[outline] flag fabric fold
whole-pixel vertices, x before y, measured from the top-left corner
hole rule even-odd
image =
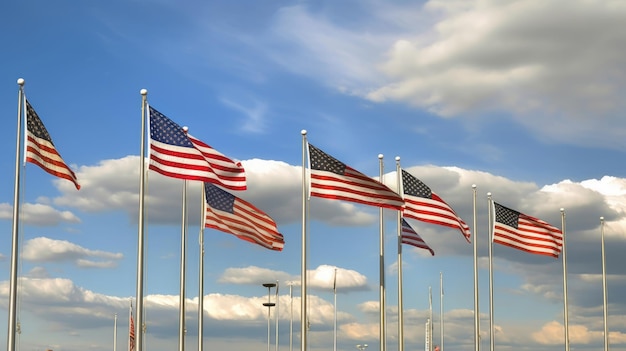
[[[63,160],[55,147],[49,134],[38,115],[28,101],[25,99],[26,103],[27,115],[26,122],[27,126],[26,130],[25,157],[26,161],[37,165],[51,175],[71,181],[75,186],[77,190],[81,187],[75,174]]]
[[[240,162],[235,162],[200,140],[190,135],[181,127],[173,121],[152,107],[149,107],[150,119],[150,164],[148,168],[166,176],[181,179],[201,181],[220,185],[227,189],[240,191],[246,189],[246,180],[244,168]]]
[[[401,233],[401,243],[411,245],[415,247],[420,248],[427,250],[434,256],[435,254],[433,250],[409,224],[404,218],[402,218]]]
[[[492,210],[494,214],[493,231],[493,242],[531,253],[550,256],[557,258],[562,250],[563,239],[563,235],[561,230],[540,219],[524,214],[506,207],[495,202],[493,202]]]
[[[404,203],[403,199],[395,192],[380,182],[372,178],[365,175],[341,162],[312,145],[308,144],[310,168],[310,196],[354,202],[367,205],[392,209],[401,210]]]
[[[431,190],[428,186],[405,170],[402,170],[402,183],[405,205],[403,216],[421,221],[458,229],[468,242],[470,242],[471,232],[469,226],[456,213],[447,203]]]
[[[129,351],[134,351],[135,349],[135,327],[133,318],[132,303],[131,304],[129,314]]]
[[[206,207],[205,216],[205,227],[214,229],[234,235],[241,239],[261,246],[271,250],[282,251],[284,244],[284,239],[282,234],[278,232],[277,226],[273,219],[265,213],[253,205],[210,183],[204,183]]]

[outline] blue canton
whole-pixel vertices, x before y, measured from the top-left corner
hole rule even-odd
[[[330,156],[325,153],[319,149],[310,144],[309,145],[309,149],[310,165],[311,169],[332,172],[341,175],[345,174],[346,165]]]
[[[518,229],[518,224],[520,213],[516,211],[510,209],[499,204],[494,202],[495,210],[495,221],[517,229]]]
[[[44,139],[52,143],[51,137],[42,122],[33,108],[26,99],[27,115],[27,130],[34,135],[39,138]]]
[[[413,176],[409,173],[402,169],[402,178],[404,194],[405,194],[417,197],[426,198],[432,198],[432,192],[430,188],[421,181]]]
[[[208,205],[212,208],[225,212],[234,213],[234,208],[235,196],[220,188],[212,184],[208,183],[204,183],[205,189],[206,201]]]
[[[150,133],[151,139],[167,144],[175,146],[188,147],[192,148],[193,145],[181,127],[164,115],[150,106]]]

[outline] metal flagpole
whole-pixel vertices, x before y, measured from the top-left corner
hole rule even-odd
[[[334,346],[333,351],[337,351],[337,283],[336,285],[337,279],[337,268],[335,268],[334,271],[333,291],[334,297]]]
[[[440,349],[438,350],[443,351],[444,349],[444,304],[443,299],[444,301],[444,296],[443,281],[442,272],[440,272]]]
[[[275,315],[275,333],[276,351],[280,350],[279,349],[279,282],[277,279],[276,281],[275,298],[276,302]]]
[[[16,345],[16,332],[17,298],[17,286],[18,258],[19,252],[18,248],[19,242],[18,238],[19,220],[19,210],[20,206],[19,202],[20,190],[20,168],[22,137],[22,125],[24,94],[24,79],[20,78],[16,81],[19,86],[18,97],[17,129],[14,189],[12,236],[11,261],[10,276],[9,307],[7,337],[7,351],[15,351]]]
[[[183,180],[182,199],[182,212],[181,235],[181,246],[180,269],[180,282],[179,305],[179,312],[178,351],[184,351],[185,341],[185,282],[186,250],[186,237],[187,227],[186,223],[187,215],[187,208],[186,204],[187,192],[187,180]],[[187,128],[183,126],[183,131],[187,133]]]
[[[566,223],[565,212],[564,208],[559,209],[561,213],[562,231],[563,236],[562,249],[563,277],[564,308],[564,329],[565,347],[565,351],[570,351],[569,331],[568,320],[569,320],[568,313],[568,302],[567,298],[568,294],[567,289],[567,270],[566,247]]]
[[[475,351],[479,351],[480,347],[479,320],[479,306],[478,283],[478,272],[477,239],[477,225],[476,202],[476,193],[477,187],[474,183],[472,186],[473,192],[473,221],[474,239],[473,243],[474,277],[474,327],[475,331],[474,338],[474,346]]]
[[[430,341],[429,346],[429,351],[433,351],[433,327],[434,323],[433,318],[432,297],[432,288],[433,287],[429,286],[429,318],[430,322],[428,330],[429,338]]]
[[[307,131],[302,129],[301,133],[302,137],[302,233],[301,256],[301,351],[307,351],[307,275],[306,277],[307,269],[307,257],[306,253],[307,231],[307,215],[306,217],[307,209],[307,187],[305,181],[306,177],[307,141],[306,137]]]
[[[491,192],[487,193],[488,199],[488,209],[489,243],[488,247],[489,249],[489,297],[490,315],[489,313],[490,321],[490,350],[494,351],[495,345],[495,333],[494,318],[493,285],[493,222],[494,218],[493,209],[493,202]]]
[[[384,258],[384,237],[383,208],[379,207],[379,245],[380,249],[379,254],[379,277],[380,288],[379,292],[380,314],[380,323],[379,327],[380,341],[380,351],[386,351],[386,337],[385,333],[386,323],[385,312],[386,308],[385,287]],[[378,154],[379,164],[379,177],[381,184],[383,181],[383,154]]]
[[[146,149],[145,151],[146,135],[147,96],[147,90],[143,89],[139,92],[142,96],[142,119],[141,126],[142,130],[141,135],[140,160],[140,174],[139,197],[138,228],[137,266],[137,280],[136,303],[136,323],[135,325],[136,351],[143,351],[143,328],[144,324],[143,319],[143,303],[144,285],[143,281],[144,275],[144,255],[145,251],[144,244],[145,241],[144,236],[145,194],[145,180],[146,174],[145,165]]]
[[[608,351],[609,345],[609,335],[607,319],[607,285],[605,253],[604,232],[604,217],[600,217],[601,225],[601,236],[602,258],[602,269],[603,291],[603,295],[604,325],[604,350]]]
[[[114,325],[113,342],[113,351],[117,351],[117,313],[115,313],[114,316]]]
[[[403,283],[402,260],[402,222],[402,211],[397,211],[397,241],[398,263],[398,351],[404,351],[404,338],[403,299]],[[400,162],[400,156],[395,157],[396,163],[397,185],[397,193],[403,196]]]
[[[204,234],[205,228],[206,204],[204,183],[201,183],[201,216],[199,238],[199,276],[199,284],[198,307],[198,351],[203,351],[203,340],[204,300]]]
[[[289,343],[290,347],[288,350],[293,351],[293,281],[288,282],[289,287],[290,305],[290,339]]]

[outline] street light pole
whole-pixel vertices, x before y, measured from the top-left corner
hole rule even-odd
[[[267,351],[270,351],[270,313],[271,307],[276,306],[274,305],[276,304],[271,302],[271,288],[276,286],[276,283],[264,283],[263,286],[267,288],[268,288],[268,302],[264,303],[263,302],[263,306],[268,307],[267,332]]]

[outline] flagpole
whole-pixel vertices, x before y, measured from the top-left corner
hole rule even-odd
[[[440,272],[440,351],[444,351],[444,304],[443,302],[444,298],[443,281],[442,272]]]
[[[199,238],[199,284],[198,307],[198,351],[203,351],[203,338],[204,302],[204,237],[206,209],[206,204],[204,183],[201,183],[201,216]]]
[[[475,332],[474,337],[474,347],[475,351],[480,351],[479,316],[479,306],[478,283],[478,272],[477,239],[477,225],[476,202],[476,197],[477,187],[474,183],[472,186],[473,192],[473,223],[474,237],[473,246],[474,280],[474,328]]]
[[[379,206],[379,272],[380,288],[379,292],[380,304],[380,326],[379,330],[380,338],[380,351],[386,351],[386,337],[385,332],[386,322],[385,313],[386,307],[385,284],[384,261],[384,233],[383,212],[383,208]],[[381,183],[383,183],[383,154],[378,154],[379,164],[379,178]]]
[[[276,302],[275,309],[275,333],[276,351],[280,350],[279,349],[279,282],[280,281],[276,280],[275,298]]]
[[[601,225],[601,230],[602,264],[602,270],[603,292],[603,301],[604,321],[603,319],[604,325],[604,350],[608,351],[609,347],[609,335],[607,317],[607,286],[606,267],[605,254],[604,231],[604,217],[600,217]]]
[[[334,346],[333,351],[337,351],[337,290],[336,286],[337,274],[337,268],[335,268],[334,271],[333,291],[334,297]]]
[[[139,204],[138,221],[138,236],[137,259],[137,268],[136,315],[135,335],[136,341],[136,351],[143,351],[143,304],[144,284],[143,280],[144,276],[144,239],[145,189],[145,162],[146,152],[145,148],[146,128],[147,89],[141,89],[142,101],[141,114],[142,112],[141,127],[140,166]]]
[[[24,84],[25,82],[23,78],[19,78],[16,83],[19,85],[18,96],[17,128],[15,169],[13,211],[12,238],[10,278],[10,290],[7,339],[7,351],[14,351],[16,344],[16,329],[17,297],[17,283],[18,257],[19,253],[18,249],[19,241],[18,237],[19,221],[19,210],[20,206],[19,202],[20,190],[20,168],[22,137],[22,119],[24,95]]]
[[[490,317],[490,350],[494,351],[495,345],[495,337],[494,314],[493,287],[493,228],[492,223],[493,219],[493,215],[492,211],[493,207],[492,201],[492,197],[491,192],[487,193],[488,199],[488,209],[489,243],[488,247],[489,249],[489,295]]]
[[[402,260],[402,211],[397,211],[397,241],[398,263],[398,351],[404,351],[404,330],[403,307],[403,283]],[[397,188],[398,194],[403,195],[402,187],[402,183],[400,163],[400,157],[396,155],[396,162]]]
[[[307,187],[305,182],[306,176],[306,158],[307,141],[306,137],[307,131],[302,129],[301,133],[302,137],[302,229],[301,262],[301,351],[307,351],[307,327],[306,323],[307,319],[307,257],[306,253],[307,231],[307,219],[306,215],[307,211]]]
[[[569,331],[568,320],[569,320],[568,313],[568,303],[567,296],[568,298],[567,284],[567,270],[566,247],[566,225],[565,208],[560,209],[561,214],[562,230],[563,237],[562,250],[563,276],[564,307],[564,329],[565,347],[565,351],[570,351]]]
[[[429,351],[433,351],[433,330],[434,322],[433,318],[432,297],[432,288],[433,287],[429,286],[429,314],[430,324],[428,330],[430,343],[429,341]]]
[[[186,236],[187,228],[186,224],[187,212],[186,202],[187,194],[187,179],[183,180],[182,199],[182,212],[181,235],[181,245],[180,268],[180,282],[179,305],[179,326],[178,335],[179,339],[178,341],[179,351],[184,351],[185,341],[185,282],[186,250]],[[187,128],[183,126],[183,129],[186,133]]]
[[[114,316],[114,324],[113,347],[113,351],[117,351],[117,313],[115,313]]]

